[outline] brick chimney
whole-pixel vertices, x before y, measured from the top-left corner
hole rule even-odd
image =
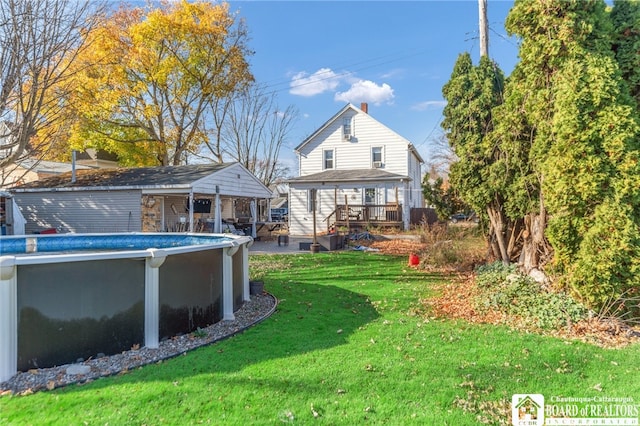
[[[366,103],[361,103],[361,109],[363,112],[368,114],[368,104]]]

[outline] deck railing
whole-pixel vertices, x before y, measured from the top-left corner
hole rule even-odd
[[[387,227],[402,227],[402,206],[394,204],[386,205],[353,205],[338,205],[336,209],[330,215],[325,218],[328,228],[346,226],[350,228],[355,227],[363,227],[369,225]]]

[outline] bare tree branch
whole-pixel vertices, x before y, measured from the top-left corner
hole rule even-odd
[[[57,96],[48,96],[53,89],[62,92],[66,89],[65,82],[69,77],[69,65],[82,46],[82,33],[92,27],[100,16],[98,4],[87,1],[67,0],[0,0],[0,121],[6,125],[9,133],[0,135],[0,168],[10,165],[27,154],[37,155],[49,148],[51,133],[42,130],[52,125],[59,116],[62,105],[56,101]],[[33,139],[41,130],[38,140]]]
[[[298,117],[297,109],[291,105],[283,110],[279,110],[275,93],[268,93],[258,85],[253,85],[242,93],[230,104],[222,134],[222,146],[223,156],[240,162],[266,185],[270,185],[286,175],[287,170],[279,161],[280,150],[285,143],[294,124]]]

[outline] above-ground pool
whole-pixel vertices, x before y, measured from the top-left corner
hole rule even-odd
[[[222,320],[234,320],[234,313],[249,297],[248,249],[253,240],[249,237],[212,234],[128,233],[124,234],[64,234],[0,237],[0,382],[10,379],[16,372],[71,363],[97,356],[116,354],[136,346],[158,347],[159,341],[202,328]]]

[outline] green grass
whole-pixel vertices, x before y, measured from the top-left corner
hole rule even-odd
[[[267,262],[280,266],[278,271],[264,272],[265,288],[279,299],[280,305],[272,317],[237,336],[168,361],[95,382],[27,396],[0,396],[0,425],[47,424],[78,425],[179,424],[327,424],[334,425],[377,424],[474,425],[482,421],[506,423],[512,393],[542,393],[546,396],[625,396],[640,399],[640,348],[636,345],[620,350],[607,350],[581,343],[511,331],[505,327],[476,325],[430,318],[418,301],[436,290],[447,278],[406,268],[407,259],[362,252],[341,253],[250,258],[253,263]]]

